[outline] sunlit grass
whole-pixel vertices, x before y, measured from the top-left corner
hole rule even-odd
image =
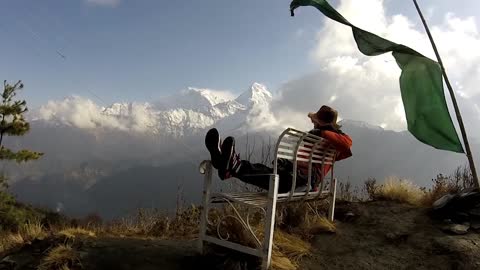
[[[384,184],[378,187],[375,192],[375,199],[394,201],[403,203],[407,203],[418,206],[422,204],[425,193],[419,187],[408,180],[401,180],[395,177],[389,177]]]
[[[65,245],[61,244],[62,245],[52,248],[42,260],[39,266],[38,265],[38,270],[47,270],[60,269],[65,270],[70,269],[71,266],[79,262],[79,258],[77,252],[69,245]]]

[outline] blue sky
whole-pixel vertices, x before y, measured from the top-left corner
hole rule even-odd
[[[255,81],[263,83],[273,90],[286,82],[311,72],[316,68],[309,54],[316,43],[315,37],[324,20],[323,16],[313,9],[302,9],[295,18],[290,17],[288,9],[290,0],[244,0],[240,1],[208,0],[163,1],[155,0],[119,0],[117,4],[97,5],[85,0],[3,0],[0,19],[0,33],[3,38],[0,44],[0,73],[2,78],[11,81],[22,79],[26,86],[24,95],[31,107],[36,107],[50,100],[57,100],[73,94],[84,96],[104,105],[117,101],[151,101],[189,86],[201,87],[238,92],[242,91]],[[431,23],[440,22],[447,11],[461,16],[476,16],[480,5],[477,0],[462,0],[455,2],[444,0],[425,0],[420,2],[426,13],[432,11]],[[403,13],[414,22],[418,21],[411,1],[386,0],[387,14]],[[112,0],[96,0],[100,2],[117,2]],[[329,1],[335,6],[340,1]],[[62,58],[57,51],[66,56]]]

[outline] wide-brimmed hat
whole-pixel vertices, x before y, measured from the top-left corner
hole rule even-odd
[[[312,119],[312,121],[321,125],[330,124],[335,128],[338,129],[341,127],[337,123],[338,112],[329,106],[323,105],[316,113],[312,112],[308,113],[308,117]]]

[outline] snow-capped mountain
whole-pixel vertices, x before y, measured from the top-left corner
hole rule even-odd
[[[272,100],[272,95],[267,89],[264,85],[258,83],[254,83],[250,88],[238,97],[235,101],[246,106],[250,108],[258,106],[262,107],[265,106],[269,106],[269,105]]]
[[[31,120],[53,124],[52,123],[86,129],[98,129],[98,128],[177,136],[183,136],[194,135],[216,124],[225,125],[229,129],[240,124],[239,127],[255,123],[260,115],[269,115],[269,111],[272,95],[263,84],[255,83],[235,99],[229,99],[217,95],[211,90],[207,89],[189,88],[178,93],[164,98],[154,103],[115,103],[107,107],[100,107],[90,100],[79,97],[70,97],[62,101],[52,101],[41,107]]]
[[[368,123],[363,121],[347,119],[344,119],[338,122],[343,128],[349,128],[347,129],[354,128],[368,129],[371,130],[384,131],[385,129],[380,126],[374,125]]]
[[[202,89],[190,87],[189,88],[180,92],[163,98],[155,103],[156,109],[163,111],[177,109],[182,108],[180,109],[190,110],[206,114],[214,117],[216,113],[214,109],[213,109],[215,105],[226,102],[229,100],[215,94],[214,92],[208,89]]]

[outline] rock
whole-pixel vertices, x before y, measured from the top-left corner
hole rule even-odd
[[[445,219],[442,221],[446,224],[452,224],[453,223],[451,219]]]
[[[476,188],[471,188],[464,190],[461,192],[460,191],[459,197],[464,198],[462,197],[473,196],[477,196],[477,198],[480,194]]]
[[[4,258],[4,259],[0,261],[0,270],[6,270],[15,269],[16,265],[17,265],[15,261],[10,258],[12,257],[8,256]]]
[[[464,212],[459,211],[452,214],[452,218],[454,219],[455,223],[460,224],[462,224],[469,221],[470,220],[470,216],[469,214]]]
[[[477,191],[464,191],[458,195],[458,199],[456,200],[455,207],[457,209],[466,210],[472,208],[472,206],[477,204],[480,203],[480,193]]]
[[[479,230],[480,228],[480,222],[478,221],[473,221],[470,226],[471,228],[475,230]]]
[[[395,236],[395,234],[391,232],[388,233],[384,236],[388,239],[393,239]]]
[[[440,209],[444,207],[456,196],[452,194],[447,194],[442,197],[434,202],[432,206],[434,210]]]
[[[385,236],[388,241],[393,242],[397,244],[399,243],[397,242],[404,242],[408,239],[409,235],[408,233],[394,232],[389,232],[391,233],[387,233]]]
[[[356,216],[353,212],[349,212],[345,214],[344,218],[346,222],[352,221],[355,217]]]
[[[343,222],[352,222],[358,218],[359,218],[359,216],[358,211],[355,211],[355,209],[353,209],[339,208],[335,213],[335,219],[339,220]]]
[[[448,232],[459,235],[462,235],[467,233],[470,227],[466,225],[462,224],[453,224],[448,226],[447,226],[443,229],[446,230]]]
[[[78,251],[78,254],[80,259],[84,259],[84,258],[88,257],[89,254],[88,251]]]
[[[473,208],[475,209],[470,209],[468,212],[468,214],[475,216],[479,216],[480,218],[480,208]]]

